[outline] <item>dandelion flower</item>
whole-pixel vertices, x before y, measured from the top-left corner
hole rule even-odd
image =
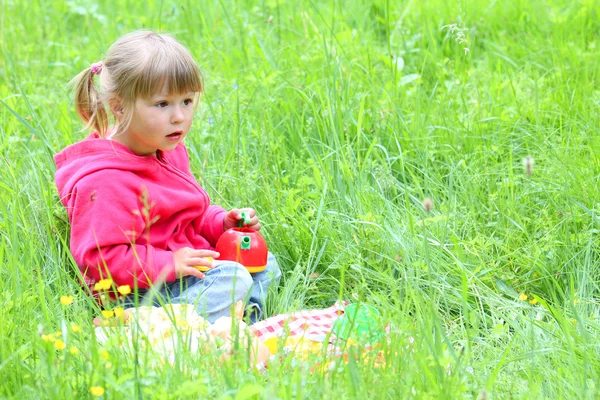
[[[105,390],[103,387],[99,386],[94,386],[90,387],[90,393],[94,396],[98,397],[103,395],[105,391]]]
[[[77,333],[81,332],[81,328],[76,324],[75,323],[71,323],[71,328],[72,332]]]
[[[79,353],[79,349],[75,347],[71,347],[69,350],[70,353],[74,355],[80,354]]]
[[[103,317],[106,319],[108,319],[114,316],[114,311],[112,310],[102,310],[101,312]]]
[[[72,303],[73,301],[73,296],[61,296],[60,299],[61,304],[65,306],[66,306]]]
[[[521,294],[519,297],[520,300],[523,301],[527,300],[528,298],[529,297],[525,294]]]
[[[100,353],[101,358],[104,360],[108,360],[109,357],[109,353],[105,350],[101,350]]]
[[[48,335],[43,333],[41,337],[43,341],[49,341],[54,342],[56,340],[52,334]]]
[[[530,300],[529,303],[533,305],[535,305],[537,302],[538,301],[534,298]]]
[[[55,348],[58,350],[63,350],[66,346],[65,342],[63,340],[59,339],[57,339],[54,344],[55,344]]]
[[[118,307],[113,310],[114,312],[115,317],[122,319],[124,315],[124,309],[120,307]]]
[[[123,286],[118,286],[117,290],[121,295],[125,296],[131,293],[131,289],[129,285],[121,285]]]
[[[112,280],[110,279],[103,279],[101,280],[95,284],[94,289],[95,291],[99,291],[106,290],[110,289],[112,285]]]

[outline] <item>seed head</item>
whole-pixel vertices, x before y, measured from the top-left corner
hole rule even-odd
[[[525,172],[525,174],[529,177],[531,176],[533,172],[534,160],[531,156],[527,155],[523,160],[523,164]]]
[[[434,202],[433,201],[431,198],[425,198],[422,202],[422,204],[425,210],[429,213],[433,207],[434,206]]]
[[[478,399],[479,400],[487,400],[488,398],[487,392],[486,391],[484,387],[479,394]]]

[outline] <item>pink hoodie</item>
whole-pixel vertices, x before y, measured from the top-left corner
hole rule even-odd
[[[89,285],[109,276],[107,270],[116,285],[130,285],[132,289],[136,280],[138,288],[146,288],[163,276],[168,281],[175,281],[173,252],[183,247],[198,249],[214,249],[217,240],[223,232],[223,222],[226,211],[218,206],[210,206],[209,197],[196,181],[190,171],[188,154],[184,145],[180,144],[175,150],[165,153],[159,151],[157,157],[136,155],[124,146],[114,141],[99,138],[95,133],[86,139],[68,147],[54,157],[57,168],[55,178],[61,201],[67,209],[71,229],[70,246],[73,257]]]

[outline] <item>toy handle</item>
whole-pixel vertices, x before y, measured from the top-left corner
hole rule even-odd
[[[247,214],[244,212],[241,213],[241,218],[238,222],[238,227],[242,228],[245,224],[246,225],[250,224],[251,221]]]

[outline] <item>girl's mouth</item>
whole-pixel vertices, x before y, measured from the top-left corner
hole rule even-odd
[[[167,135],[168,140],[177,141],[182,138],[182,133],[181,131],[177,131]]]

